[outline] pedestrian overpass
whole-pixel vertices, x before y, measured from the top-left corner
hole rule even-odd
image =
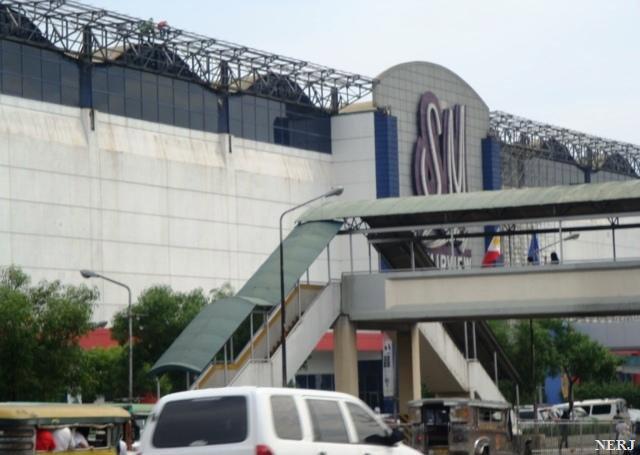
[[[284,273],[286,297],[287,382],[293,378],[326,330],[333,327],[335,340],[334,363],[336,389],[358,394],[356,329],[363,328],[395,331],[397,351],[398,399],[401,404],[420,396],[422,383],[439,395],[467,394],[485,399],[502,399],[497,383],[498,376],[518,376],[483,320],[490,318],[519,318],[587,315],[640,314],[640,285],[636,285],[640,262],[617,260],[615,231],[640,227],[626,218],[640,213],[640,181],[610,183],[359,201],[329,202],[306,212],[284,242]],[[195,388],[245,384],[274,385],[282,384],[279,312],[279,253],[277,248],[236,296],[208,305],[190,324],[151,369],[156,375],[175,368],[196,374]],[[464,255],[460,245],[495,235],[509,236],[555,231],[559,234],[560,263],[536,266],[476,268],[456,259]],[[563,236],[567,233],[602,229],[612,230],[613,260],[607,262],[566,264],[563,257]],[[330,244],[335,237],[348,236],[349,266],[338,281],[331,279]],[[353,237],[362,235],[379,256],[378,265],[370,257],[366,270],[355,270],[353,256]],[[329,279],[326,283],[302,284],[304,275],[325,249]],[[447,270],[436,269],[430,247],[450,252]],[[611,220],[607,225],[593,225],[588,221],[595,218]],[[531,224],[542,226],[538,231],[530,229]],[[503,227],[496,234],[494,226]]]
[[[391,272],[380,273],[344,274],[342,281],[342,311],[361,327],[400,324],[412,321],[438,321],[456,319],[507,319],[551,317],[573,317],[603,315],[627,315],[640,314],[640,261],[616,261],[618,262],[545,265],[523,268],[489,268],[472,270]]]

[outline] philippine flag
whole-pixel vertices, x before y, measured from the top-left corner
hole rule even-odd
[[[500,236],[494,236],[486,252],[482,261],[482,267],[491,267],[496,266],[499,261],[501,257],[501,253]]]

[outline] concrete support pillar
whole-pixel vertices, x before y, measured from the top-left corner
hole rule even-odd
[[[399,414],[408,414],[408,401],[415,400],[421,398],[421,384],[420,361],[419,336],[417,324],[412,324],[410,331],[397,331],[397,365],[398,403]]]
[[[358,361],[355,326],[346,315],[340,315],[334,326],[334,363],[335,385],[336,391],[348,393],[358,397]]]

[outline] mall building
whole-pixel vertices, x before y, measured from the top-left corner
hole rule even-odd
[[[199,35],[71,1],[63,2],[6,0],[0,9],[0,266],[19,265],[35,280],[55,280],[80,285],[79,269],[90,269],[128,284],[136,295],[149,286],[163,283],[177,290],[212,289],[228,282],[238,290],[279,244],[278,219],[285,210],[338,186],[344,187],[343,200],[354,200],[636,179],[640,171],[640,146],[605,139],[491,110],[476,91],[453,71],[431,62],[402,62],[371,78]],[[325,282],[348,271],[389,266],[362,238],[350,245],[345,237],[337,238],[305,275],[308,282]],[[436,242],[426,245],[432,262],[438,267],[479,266],[487,242],[476,238],[453,250]],[[565,245],[565,260],[609,257],[611,240],[609,232],[588,233]],[[93,319],[107,322],[127,304],[123,289],[96,279],[102,297]],[[320,377],[332,374],[326,357],[331,341],[325,339],[301,374]],[[503,241],[503,256],[512,264],[526,262],[530,235]],[[618,256],[640,257],[640,244],[631,232],[620,232],[616,240]],[[640,332],[636,320],[626,320],[624,346],[614,346],[627,351],[640,349]],[[363,337],[362,362],[380,361],[380,340],[366,341]],[[540,252],[556,241],[553,235],[540,236]],[[284,218],[285,234],[295,225],[295,213]]]

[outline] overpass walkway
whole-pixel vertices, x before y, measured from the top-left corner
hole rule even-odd
[[[640,294],[636,284],[640,262],[615,260],[615,230],[639,226],[619,222],[621,217],[640,213],[640,181],[570,186],[363,201],[331,202],[307,211],[284,242],[286,306],[297,305],[298,311],[287,311],[287,345],[288,379],[292,379],[323,333],[333,325],[336,348],[333,354],[337,389],[357,394],[355,330],[361,328],[397,331],[399,401],[419,397],[423,381],[431,391],[442,395],[469,394],[484,398],[501,399],[497,384],[498,369],[509,371],[517,381],[517,373],[505,358],[498,366],[498,347],[483,319],[616,314],[640,314]],[[279,313],[279,253],[277,248],[236,296],[211,304],[199,314],[151,369],[156,375],[170,369],[180,369],[199,374],[195,388],[236,384],[280,384]],[[437,239],[441,251],[449,251],[452,258],[459,258],[461,240],[495,235],[487,226],[508,225],[511,233],[530,234],[531,230],[518,232],[517,223],[557,223],[561,253],[563,232],[602,228],[561,224],[565,222],[605,217],[613,220],[609,228],[613,231],[614,262],[567,264],[561,254],[560,264],[514,268],[462,269],[457,259],[449,261],[450,270],[436,269],[430,248]],[[331,260],[327,261],[329,281],[318,286],[300,286],[300,279],[336,235],[349,235],[350,270],[343,272],[341,284],[331,281]],[[367,273],[355,272],[351,237],[362,234],[380,256],[380,262]],[[478,356],[474,323],[485,332],[481,348],[489,346],[489,355]],[[458,321],[464,321],[464,347]],[[254,315],[262,315],[262,323],[255,327]],[[470,319],[474,335],[466,333]],[[489,360],[493,349],[494,369]]]
[[[441,271],[426,270],[422,271],[349,274],[343,275],[342,300],[344,310],[352,320],[364,326],[377,324],[379,320],[390,326],[394,322],[487,319],[524,319],[542,317],[617,315],[640,314],[640,260],[610,262],[593,262],[523,267]]]

